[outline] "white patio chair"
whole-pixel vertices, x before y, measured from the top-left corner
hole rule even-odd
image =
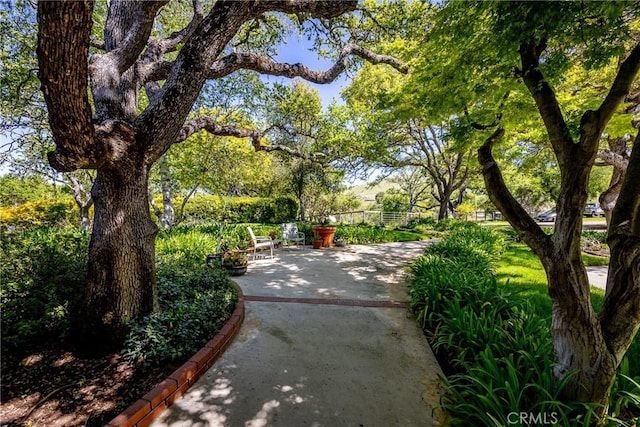
[[[260,249],[269,248],[270,252],[270,257],[273,258],[274,254],[273,249],[274,251],[274,244],[272,239],[268,236],[256,236],[250,226],[247,226],[253,245],[253,250],[252,259],[255,260],[258,256],[257,252],[259,248]]]
[[[283,244],[287,246],[294,244],[299,248],[300,242],[303,246],[305,243],[305,237],[304,233],[298,231],[297,224],[293,223],[281,223]]]

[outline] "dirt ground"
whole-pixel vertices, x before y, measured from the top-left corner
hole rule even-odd
[[[3,358],[1,365],[0,404],[0,426],[59,427],[82,426],[101,426],[108,422],[150,390],[178,366],[166,366],[161,369],[146,370],[136,369],[115,353],[98,359],[85,359],[79,358],[63,348],[56,348],[56,344],[50,344],[46,347],[34,350],[25,355],[13,355]]]

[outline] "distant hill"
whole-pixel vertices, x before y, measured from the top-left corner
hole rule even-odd
[[[371,187],[368,183],[353,186],[349,188],[346,192],[355,194],[363,203],[371,203],[375,202],[375,197],[379,192],[386,191],[392,188],[400,188],[397,184],[392,183],[387,180],[384,180],[377,184]]]

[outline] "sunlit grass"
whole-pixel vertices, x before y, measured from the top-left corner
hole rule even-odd
[[[609,262],[609,258],[583,253],[582,256],[583,261],[586,266],[608,266]]]
[[[551,315],[551,302],[548,292],[546,274],[539,260],[525,244],[510,243],[496,264],[496,273],[499,283],[518,291],[530,301],[531,305],[537,314],[547,317]],[[630,372],[634,372],[633,376],[640,372],[640,337],[639,333],[626,353],[629,360]],[[604,290],[591,286],[591,303],[596,312],[600,310],[604,297]],[[606,258],[587,255],[585,265],[602,265]],[[585,254],[582,259],[585,260]]]
[[[519,291],[522,295],[527,297],[538,314],[548,317],[551,313],[551,301],[548,294],[546,273],[538,257],[524,244],[510,243],[496,264],[496,274],[500,283]],[[591,287],[592,303],[596,311],[600,306],[605,293],[599,288]],[[607,265],[606,258],[583,254],[583,259],[586,265]]]

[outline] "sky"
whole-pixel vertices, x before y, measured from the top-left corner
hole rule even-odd
[[[279,48],[279,53],[274,60],[284,63],[301,63],[314,70],[319,71],[325,71],[333,65],[333,61],[318,57],[316,53],[310,50],[310,43],[305,39],[301,40],[291,39],[288,44]],[[342,103],[340,96],[340,91],[347,86],[350,80],[346,73],[342,73],[337,80],[328,84],[317,84],[305,81],[306,84],[317,89],[321,98],[323,106],[328,106],[334,98],[338,104]],[[286,83],[292,81],[291,79],[265,76],[265,81],[273,81],[278,80]]]
[[[333,61],[320,57],[310,49],[312,43],[304,37],[291,36],[287,44],[282,46],[278,49],[279,53],[274,59],[279,62],[288,63],[301,63],[314,70],[319,71],[325,71],[333,65]],[[329,106],[333,100],[339,104],[343,103],[340,96],[340,91],[349,84],[350,79],[344,71],[334,82],[322,85],[304,81],[310,86],[316,88],[319,92],[322,104],[325,108]],[[291,84],[293,80],[287,78],[268,76],[263,76],[263,80],[272,82],[277,81],[287,84]],[[0,148],[8,143],[9,139],[6,135],[0,134]],[[7,165],[0,162],[0,176],[9,172]]]

